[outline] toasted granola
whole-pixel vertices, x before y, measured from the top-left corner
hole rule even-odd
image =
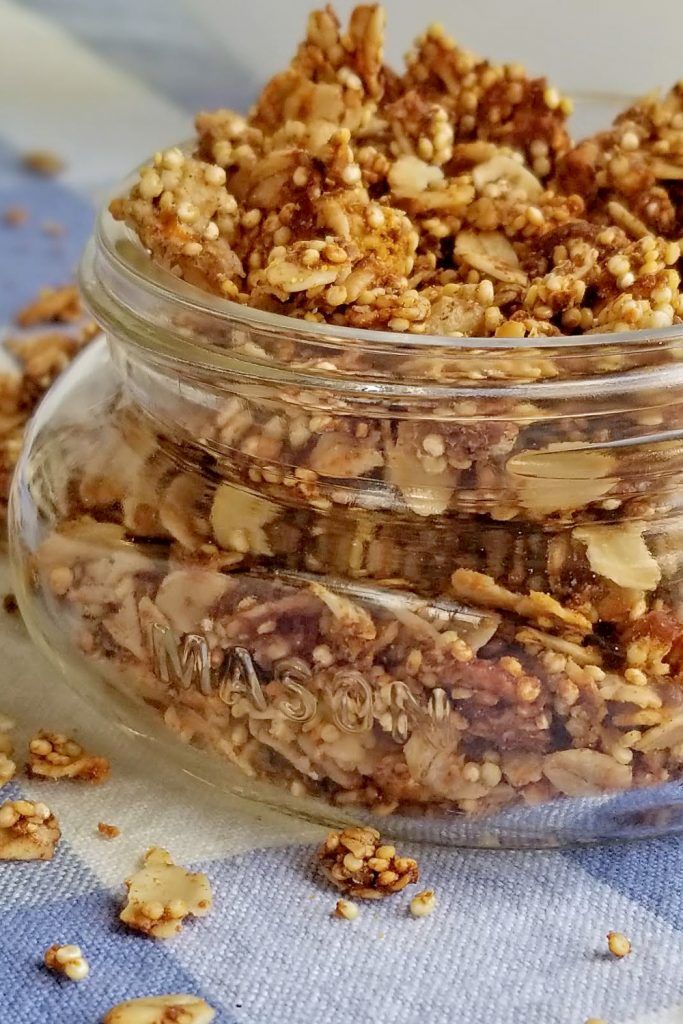
[[[0,861],[12,861],[51,860],[61,836],[61,831],[55,817],[45,804],[22,800],[4,802],[0,807]]]
[[[354,9],[345,33],[331,7],[310,14],[306,37],[288,69],[273,77],[246,118],[229,110],[198,114],[196,153],[173,149],[155,155],[128,196],[114,200],[110,211],[133,228],[158,263],[197,286],[243,303],[332,324],[423,334],[517,338],[671,325],[682,313],[675,216],[651,212],[651,226],[636,234],[612,204],[623,186],[641,196],[642,175],[634,177],[626,158],[613,158],[603,143],[591,141],[573,149],[565,124],[572,103],[542,78],[530,79],[518,64],[495,66],[459,48],[438,24],[417,40],[401,76],[383,61],[384,10],[376,4]],[[656,125],[651,174],[677,184],[675,127],[680,93],[676,89],[662,106],[668,119],[662,127],[660,109],[647,100],[620,118],[618,131],[630,147],[647,118]],[[601,183],[602,154],[608,166],[624,163],[624,172],[596,215],[585,165]],[[661,210],[661,187],[644,204]]]
[[[331,832],[317,854],[321,869],[329,880],[348,895],[360,899],[378,899],[402,891],[407,885],[415,883],[419,878],[418,864],[414,859],[398,856],[394,847],[380,842],[380,833],[372,828],[349,827],[339,832]]]
[[[217,1013],[201,998],[189,995],[164,995],[144,997],[124,1002],[109,1010],[104,1019],[103,1024],[211,1024]]]
[[[128,891],[126,904],[119,916],[121,921],[130,928],[159,939],[169,939],[181,931],[183,920],[189,916],[204,917],[212,907],[212,894],[208,879],[202,873],[191,873],[174,864],[169,854],[164,850],[155,847],[148,850],[143,859],[143,867],[125,883]]]
[[[63,734],[42,730],[29,741],[29,753],[26,769],[27,774],[31,777],[56,781],[64,779],[94,783],[101,783],[109,776],[110,766],[106,758],[90,754],[73,740]]]

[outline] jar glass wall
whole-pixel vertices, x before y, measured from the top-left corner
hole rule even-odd
[[[30,629],[64,670],[66,680],[138,732],[169,744],[169,763],[252,797],[321,821],[382,819],[383,831],[462,845],[547,845],[678,831],[683,821],[683,633],[681,629],[683,330],[551,339],[452,339],[389,335],[297,321],[212,298],[155,268],[134,238],[103,214],[81,270],[85,298],[108,337],[86,351],[48,397],[31,429],[12,497],[12,548],[19,600]]]

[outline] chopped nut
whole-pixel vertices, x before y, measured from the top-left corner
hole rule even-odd
[[[56,819],[45,804],[21,800],[0,804],[0,861],[10,861],[51,860],[61,835],[60,829]]]
[[[98,832],[106,838],[109,839],[117,838],[120,834],[120,829],[116,826],[103,822],[99,822],[97,826]]]
[[[77,743],[61,734],[42,730],[29,742],[29,757],[26,770],[29,777],[55,780],[66,779],[99,783],[103,782],[109,775],[110,765],[106,758],[89,754]]]
[[[202,998],[188,995],[166,995],[145,997],[124,1002],[111,1009],[105,1016],[102,1024],[211,1024],[217,1014]]]
[[[120,920],[131,928],[160,939],[170,938],[181,931],[182,922],[187,916],[204,917],[212,907],[212,894],[208,880],[203,873],[192,873],[174,864],[169,854],[160,848],[151,848],[144,857],[142,868],[125,883],[128,891],[127,902],[120,914]]]
[[[629,939],[623,934],[618,932],[611,931],[607,934],[608,946],[609,952],[615,957],[620,959],[628,955],[631,951],[631,944]]]
[[[330,832],[318,855],[322,870],[329,880],[348,895],[360,899],[379,899],[402,890],[409,884],[415,883],[419,879],[418,863],[411,858],[398,858],[395,852],[389,857],[377,858],[378,846],[386,855],[388,848],[380,845],[380,834],[373,828],[350,827],[338,832]],[[381,870],[371,867],[370,862],[378,859],[383,862]],[[385,862],[388,868],[382,867]]]
[[[432,913],[436,906],[436,897],[433,890],[425,890],[412,897],[409,907],[410,913],[415,917],[423,917],[428,916]]]
[[[44,957],[45,966],[50,970],[64,975],[72,981],[82,981],[89,975],[89,966],[78,945],[64,945],[54,944],[46,950]]]
[[[335,916],[349,921],[354,920],[359,916],[359,909],[356,904],[348,900],[342,898],[337,901],[334,913]]]
[[[36,150],[25,153],[22,157],[22,164],[28,170],[34,173],[44,176],[54,176],[61,172],[65,166],[64,161],[56,154],[47,150]]]

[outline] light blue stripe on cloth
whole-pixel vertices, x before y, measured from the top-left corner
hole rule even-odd
[[[240,59],[238,43],[228,52],[191,15],[191,8],[180,0],[110,0],[94,3],[90,0],[16,0],[18,5],[52,19],[73,36],[109,62],[143,81],[191,112],[225,106],[245,111],[256,94],[258,82]],[[226,19],[230,17],[229,5],[226,5]]]

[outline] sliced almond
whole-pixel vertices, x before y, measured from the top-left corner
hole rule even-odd
[[[544,190],[540,181],[519,161],[510,155],[498,153],[492,157],[479,164],[472,169],[472,178],[478,192],[482,192],[487,185],[499,183],[509,185],[512,190],[523,193],[530,200],[538,199]]]
[[[257,555],[273,555],[264,528],[277,517],[278,511],[272,504],[265,499],[230,484],[225,483],[220,485],[215,494],[211,514],[211,523],[215,539],[219,546],[228,550],[245,550]]]
[[[145,997],[124,1002],[111,1009],[105,1016],[103,1024],[209,1024],[214,1020],[216,1013],[203,999],[190,995],[178,994],[170,995]]]
[[[521,503],[524,507],[540,515],[558,511],[567,511],[585,506],[606,496],[613,487],[617,461],[611,454],[603,451],[577,450],[572,442],[555,444],[543,450],[520,451],[509,459],[506,465],[506,471],[512,478]]]
[[[192,873],[174,864],[168,852],[159,848],[150,848],[143,860],[143,867],[125,883],[128,891],[127,902],[119,916],[121,921],[131,928],[161,939],[167,939],[180,932],[183,920],[188,916],[204,917],[212,907],[212,891],[207,877],[201,873]]]
[[[516,253],[508,239],[502,233],[494,231],[483,232],[461,231],[456,237],[454,250],[456,257],[468,265],[492,277],[507,283],[522,285],[526,284],[528,279],[526,273],[519,268],[519,261]]]
[[[451,588],[456,597],[466,604],[470,603],[475,606],[513,612],[521,617],[535,620],[544,629],[554,628],[584,635],[592,631],[592,625],[589,619],[581,613],[564,607],[552,596],[542,592],[532,591],[528,594],[517,594],[498,584],[488,575],[464,568],[458,568],[451,577]]]
[[[543,760],[543,773],[557,790],[566,795],[574,797],[596,796],[608,791],[627,789],[632,785],[632,771],[630,766],[620,764],[607,754],[585,748],[558,751],[548,755]]]
[[[377,633],[375,625],[371,617],[361,606],[317,583],[311,583],[310,589],[329,609],[337,620],[355,636],[369,640],[375,639]]]
[[[409,196],[420,193],[442,183],[444,179],[443,171],[438,167],[429,164],[414,155],[405,155],[398,158],[389,169],[387,177],[391,188],[396,196]]]
[[[606,578],[624,588],[649,591],[656,588],[661,578],[661,570],[648,548],[643,538],[644,523],[625,523],[616,525],[595,525],[575,528],[571,535],[577,540],[586,545],[586,553],[591,568],[596,574]]]
[[[683,742],[683,713],[679,713],[669,720],[646,730],[639,741],[635,744],[635,748],[640,751],[646,753],[653,751],[669,749]]]
[[[683,180],[683,163],[677,164],[661,159],[656,159],[651,163],[651,168],[656,177],[660,179],[674,181],[679,180]]]

